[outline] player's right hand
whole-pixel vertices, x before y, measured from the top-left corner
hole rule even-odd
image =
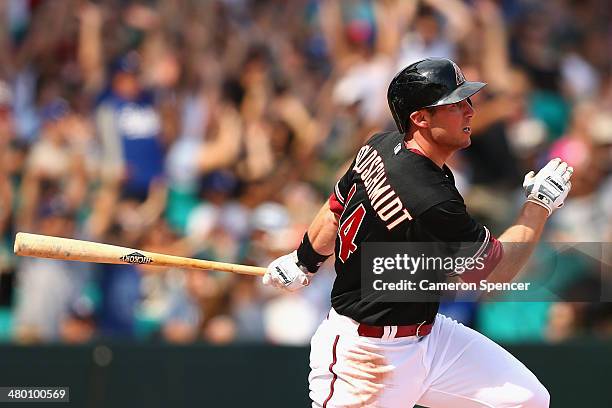
[[[558,158],[552,160],[536,174],[531,170],[525,177],[523,184],[528,201],[535,203],[547,209],[550,216],[554,210],[563,206],[564,202],[571,188],[571,184],[570,180],[574,169]]]
[[[271,262],[267,269],[266,273],[262,279],[264,285],[271,286],[290,291],[294,291],[308,285],[310,280],[310,275],[298,266],[297,252],[295,251],[291,253],[280,257]]]

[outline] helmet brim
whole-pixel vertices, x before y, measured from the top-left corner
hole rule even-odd
[[[425,108],[446,105],[456,103],[466,99],[470,97],[482,89],[487,84],[482,82],[470,82],[466,81],[447,96],[430,105],[425,106]]]

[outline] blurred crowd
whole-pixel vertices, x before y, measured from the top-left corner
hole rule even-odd
[[[329,294],[334,275],[332,261],[323,266],[309,288],[288,295],[262,286],[258,278],[223,273],[130,265],[100,265],[15,257],[11,251],[16,231],[80,238],[183,256],[262,266],[295,248],[308,224],[359,147],[375,131],[394,129],[385,98],[389,81],[401,67],[428,56],[448,57],[460,64],[467,79],[489,83],[474,99],[473,145],[453,158],[451,165],[471,213],[498,235],[512,222],[520,206],[522,175],[559,156],[575,168],[570,198],[549,223],[545,240],[559,242],[611,242],[612,234],[612,12],[606,0],[119,0],[6,0],[0,2],[0,334],[3,341],[79,343],[102,338],[159,340],[180,343],[203,341],[219,344],[238,341],[304,345],[329,308]],[[559,291],[586,290],[594,302],[513,302],[444,304],[441,310],[501,341],[560,341],[580,335],[612,336],[612,303],[598,302],[597,268],[570,252],[554,268],[565,279]]]

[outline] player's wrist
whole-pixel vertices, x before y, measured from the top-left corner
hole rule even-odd
[[[309,273],[314,273],[318,270],[321,265],[330,255],[321,255],[314,249],[310,240],[307,231],[303,237],[302,241],[300,245],[296,251],[297,261],[297,265],[302,269]]]
[[[532,210],[532,211],[543,215],[547,218],[552,214],[553,210],[550,206],[545,203],[534,198],[528,198],[526,201],[525,206],[527,210]]]

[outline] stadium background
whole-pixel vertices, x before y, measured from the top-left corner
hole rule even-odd
[[[333,272],[328,262],[310,288],[295,294],[284,294],[262,287],[258,279],[221,273],[126,266],[106,266],[13,257],[12,246],[16,230],[92,240],[185,256],[264,266],[273,258],[294,249],[308,223],[361,143],[377,130],[394,128],[385,100],[387,84],[397,69],[426,56],[445,56],[457,61],[468,79],[490,83],[476,98],[472,146],[454,157],[451,164],[470,211],[497,235],[513,220],[520,205],[522,174],[560,156],[576,169],[570,199],[548,224],[545,241],[612,242],[612,10],[606,0],[383,0],[379,1],[181,0],[5,0],[0,2],[0,293],[0,385],[70,384],[80,406],[118,405],[112,396],[125,395],[124,405],[139,405],[126,383],[142,391],[152,383],[159,394],[146,403],[151,406],[220,402],[241,399],[276,404],[256,391],[273,378],[298,405],[306,402],[307,340],[328,309]],[[560,293],[579,293],[593,302],[456,303],[443,305],[441,310],[517,352],[551,390],[554,406],[612,406],[601,374],[612,362],[612,303],[600,302],[599,289],[581,258],[570,254],[555,263]],[[543,260],[551,250],[544,245],[535,256],[533,268],[551,268]]]

